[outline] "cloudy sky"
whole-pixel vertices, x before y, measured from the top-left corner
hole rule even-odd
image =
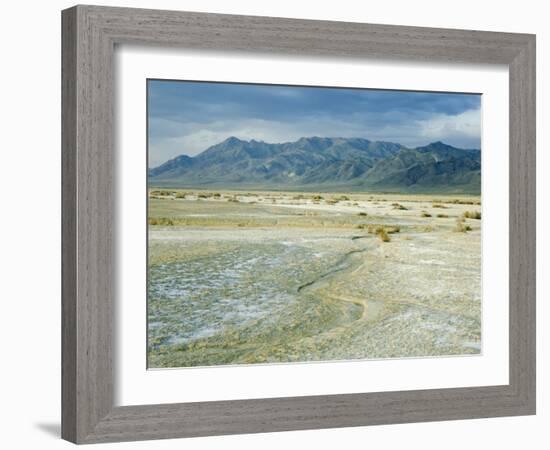
[[[463,148],[480,148],[481,121],[480,116],[481,96],[473,94],[427,93],[423,92],[260,85],[153,80],[148,80],[149,165],[154,167],[180,154],[195,155],[230,136],[248,140],[253,139],[274,143],[294,141],[302,137],[316,136],[329,137],[356,137],[394,142],[413,147],[439,141]]]

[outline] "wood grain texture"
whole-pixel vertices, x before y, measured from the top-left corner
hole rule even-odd
[[[77,208],[76,197],[76,92],[76,63],[77,59],[76,46],[76,10],[72,9],[62,15],[62,35],[64,36],[62,44],[62,369],[62,436],[72,441],[76,441],[76,413],[77,409],[76,394],[76,362],[77,358],[76,311],[77,306],[76,281],[76,212]]]
[[[518,390],[518,396],[535,411],[536,377],[536,315],[535,310],[536,298],[536,143],[535,40],[533,38],[520,52],[509,65],[510,79],[510,161],[509,207],[510,211],[509,228],[510,266],[509,270],[510,314],[510,384]]]
[[[535,413],[535,39],[533,35],[321,21],[85,6],[77,6],[63,12],[62,102],[63,230],[62,349],[63,355],[62,436],[72,442],[87,443],[291,430],[531,414]],[[502,386],[231,401],[114,407],[112,355],[115,268],[113,246],[115,200],[113,166],[115,158],[113,114],[113,54],[115,44],[142,44],[179,47],[204,51],[256,52],[306,57],[403,59],[417,61],[507,64],[510,76],[510,384]]]
[[[84,9],[75,7],[64,14],[63,23],[64,40],[63,79],[67,95],[63,100],[63,132],[67,137],[63,142],[64,167],[63,210],[64,219],[69,225],[63,232],[63,279],[68,288],[62,293],[63,315],[63,401],[72,406],[62,416],[62,436],[77,443],[92,433],[97,423],[111,411],[113,403],[112,356],[113,255],[112,248],[113,189],[112,104],[112,43],[107,35],[97,28]]]

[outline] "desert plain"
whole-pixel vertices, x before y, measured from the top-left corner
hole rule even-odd
[[[332,193],[206,190],[150,188],[148,196],[148,367],[157,368],[266,363],[275,363],[464,355],[481,353],[481,201],[479,196],[383,194],[379,193]]]

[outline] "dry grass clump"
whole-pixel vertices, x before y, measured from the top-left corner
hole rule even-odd
[[[151,225],[169,226],[173,226],[174,225],[174,221],[172,219],[168,218],[149,218],[148,220],[148,224]]]
[[[392,205],[393,209],[402,210],[408,210],[408,208],[398,203],[392,203]]]
[[[333,205],[338,203],[339,201],[339,199],[336,199],[332,198],[327,200],[326,199],[326,203],[330,205]]]
[[[384,228],[382,228],[377,234],[383,243],[384,242],[390,242],[391,239],[390,238],[388,234]]]
[[[387,226],[385,227],[385,231],[389,234],[399,233],[401,230],[400,226],[394,225],[396,226]]]
[[[422,211],[421,213],[421,217],[426,217],[424,218],[431,217],[432,217],[432,215],[425,211]]]
[[[339,198],[340,201],[349,201],[350,199],[349,197],[345,195],[341,195]]]
[[[175,197],[177,199],[185,199],[186,197],[186,193],[184,192],[176,192]]]
[[[436,208],[447,209],[448,207],[442,204],[436,203],[431,206],[434,208]]]
[[[315,195],[311,198],[315,201],[319,201],[323,199],[323,196],[319,195]]]
[[[456,222],[456,225],[454,231],[459,232],[464,232],[471,231],[472,229],[470,225],[466,224],[464,218],[458,218]]]
[[[471,219],[475,219],[480,220],[481,218],[481,212],[479,211],[466,211],[463,213],[463,217],[466,218]]]
[[[456,199],[448,201],[448,203],[454,204],[469,205],[479,205],[482,203],[479,201],[468,200],[460,199]]]
[[[359,212],[358,215],[361,216],[367,216],[367,213],[365,212]]]
[[[164,198],[172,197],[178,193],[172,191],[158,190],[157,190],[150,191],[149,196],[149,197]]]
[[[437,216],[435,217],[440,218],[446,218],[450,217],[446,214],[437,214]]]
[[[230,198],[229,197],[228,202],[240,203],[240,202],[236,196],[234,196]]]
[[[401,228],[397,225],[387,226],[371,224],[363,224],[358,226],[358,228],[363,229],[367,229],[369,234],[375,234],[381,237],[384,242],[389,242],[389,237],[388,235],[400,232]]]

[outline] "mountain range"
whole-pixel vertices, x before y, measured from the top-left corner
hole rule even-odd
[[[481,152],[477,149],[460,149],[441,142],[435,142],[425,146],[410,148],[397,143],[367,140],[362,138],[303,137],[294,142],[272,143],[231,137],[213,146],[193,157],[183,154],[149,170],[149,184],[159,186],[186,187],[204,187],[320,191],[335,190],[433,193],[431,192],[480,194],[481,184]]]

